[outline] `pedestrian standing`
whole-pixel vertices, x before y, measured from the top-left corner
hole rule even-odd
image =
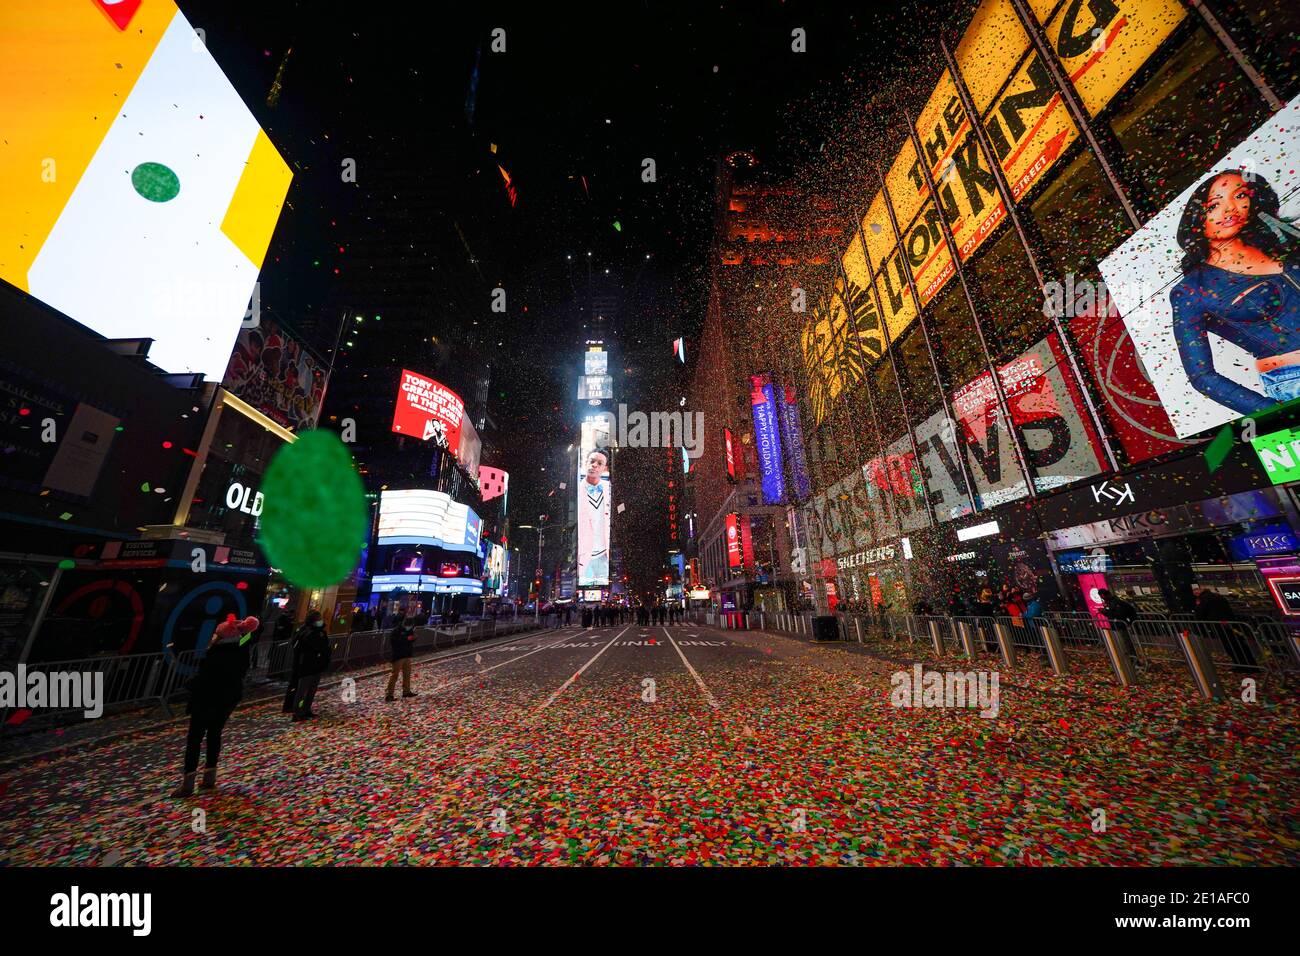
[[[1139,615],[1136,607],[1124,599],[1114,594],[1108,589],[1099,589],[1097,593],[1103,602],[1101,610],[1114,632],[1118,634],[1130,658],[1137,664],[1141,662],[1130,633],[1130,628]]]
[[[308,612],[304,622],[293,635],[288,650],[290,661],[290,669],[285,696],[281,712],[293,714],[295,710],[297,687],[300,676],[299,668],[301,661],[302,643],[322,620],[321,611],[313,610]]]
[[[239,622],[232,616],[217,627],[200,664],[198,673],[190,683],[190,698],[187,711],[190,718],[183,764],[182,785],[170,795],[178,799],[193,795],[201,745],[206,737],[205,767],[201,789],[215,788],[223,728],[243,695],[243,681],[249,666],[249,648],[242,638],[259,627],[258,619],[250,616]]]
[[[974,604],[973,613],[979,619],[977,625],[981,631],[986,650],[992,653],[997,652],[998,648],[995,636],[991,626],[991,619],[997,614],[997,607],[994,603],[994,595],[992,589],[986,587],[980,591],[978,600]]]
[[[314,699],[322,674],[327,670],[331,657],[330,641],[322,618],[318,613],[307,632],[298,643],[298,660],[296,668],[298,674],[293,721],[298,722],[316,717],[312,709]]]
[[[1238,625],[1241,619],[1228,600],[1220,594],[1207,588],[1199,587],[1196,596],[1195,617],[1213,636],[1217,636],[1233,662],[1233,670],[1237,672],[1249,671],[1259,667],[1248,639],[1243,635]]]
[[[412,697],[417,695],[411,688],[411,674],[415,635],[415,619],[411,617],[398,620],[390,634],[390,646],[392,667],[385,697],[385,701],[395,701],[394,693],[399,674],[401,675],[403,688],[403,697]]]

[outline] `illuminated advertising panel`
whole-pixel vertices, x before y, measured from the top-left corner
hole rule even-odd
[[[727,513],[725,521],[726,547],[728,567],[733,569],[742,567],[743,561],[742,544],[739,525],[739,515],[735,513]]]
[[[755,439],[761,482],[761,491],[764,504],[784,504],[786,499],[786,494],[779,421],[774,387],[770,374],[750,375],[752,413],[755,432]]]
[[[1300,265],[1295,254],[1300,232],[1292,222],[1300,213],[1300,172],[1294,159],[1300,154],[1300,99],[1294,99],[1229,153],[1099,264],[1105,283],[1178,438],[1186,438],[1300,395],[1300,360]]]
[[[0,3],[0,240],[0,277],[108,338],[153,338],[149,360],[165,370],[199,372],[220,381],[255,292],[255,285],[293,175],[173,0],[113,4],[86,0],[45,0],[39,3]]]
[[[269,319],[263,318],[257,327],[241,329],[222,382],[226,389],[279,424],[296,432],[312,429],[316,424],[325,387],[325,372],[321,364],[298,341]]]
[[[867,358],[883,354],[865,334],[886,327],[893,342],[917,316],[903,261],[906,256],[922,305],[931,301],[949,282],[956,271],[937,217],[947,220],[962,261],[974,255],[1007,218],[989,164],[962,106],[953,76],[945,70],[915,124],[937,197],[931,195],[911,137],[904,138],[884,177],[902,238],[897,246],[883,192],[876,194],[840,258],[848,281],[843,297],[853,313]],[[1016,201],[1043,180],[1078,134],[1045,66],[1031,44],[1009,0],[983,0],[953,54]],[[1092,115],[1110,103],[1188,13],[1179,0],[1028,0],[1044,27],[1051,47]],[[829,309],[812,316],[801,334],[802,357],[810,375],[808,400],[817,424],[844,384],[828,339],[842,340],[844,332]],[[872,281],[884,312],[882,323],[868,294]]]
[[[1064,372],[1064,358],[1052,335],[998,370],[1013,420],[1024,442],[1037,488],[1045,491],[1100,473],[1103,467],[1099,444],[1079,395]],[[1028,490],[1016,460],[1009,432],[998,410],[990,376],[986,373],[952,394],[951,401],[961,437],[960,443],[982,508],[987,508],[1026,496]],[[917,426],[915,437],[921,451],[926,483],[938,520],[945,521],[970,513],[959,462],[941,411]]]
[[[608,453],[603,447],[594,447],[585,453],[577,480],[578,536],[577,570],[579,588],[604,586],[609,584],[610,568],[610,541],[611,489]]]
[[[468,475],[474,478],[480,478],[481,440],[472,421],[468,416],[464,416],[455,456]]]
[[[465,419],[463,402],[459,395],[434,380],[403,368],[392,426],[394,432],[418,437],[422,440],[434,439],[442,447],[457,455],[460,451],[462,426]]]
[[[608,353],[600,348],[584,352],[584,376],[604,376],[608,371]]]
[[[805,448],[796,390],[790,386],[786,386],[778,391],[781,432],[787,454],[790,458],[793,488],[793,497],[797,500],[805,500],[811,494],[811,482],[807,464]]]
[[[597,400],[612,399],[613,393],[612,375],[583,375],[579,380],[577,399],[582,400]]]
[[[728,479],[732,482],[737,481],[736,460],[734,442],[732,433],[729,428],[723,428],[723,447],[725,459],[725,468]]]
[[[381,491],[377,541],[380,546],[408,544],[426,545],[474,553],[478,552],[481,523],[478,515],[464,504],[453,501],[443,492],[420,489],[406,490]]]

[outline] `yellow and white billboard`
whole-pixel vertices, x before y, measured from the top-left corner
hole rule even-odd
[[[172,0],[41,0],[0,5],[0,277],[108,338],[154,338],[149,359],[167,371],[195,371],[220,381],[249,304],[293,174]]]

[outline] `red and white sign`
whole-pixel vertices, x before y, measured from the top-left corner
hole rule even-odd
[[[742,545],[738,519],[738,515],[730,512],[726,517],[726,543],[728,563],[728,568],[737,568],[742,566]]]
[[[459,455],[462,423],[464,419],[464,404],[459,395],[437,382],[403,368],[392,428],[394,432],[417,437],[423,440],[436,439],[440,445]]]
[[[732,434],[730,428],[723,428],[723,435],[724,449],[727,475],[730,480],[736,481],[736,465]]]

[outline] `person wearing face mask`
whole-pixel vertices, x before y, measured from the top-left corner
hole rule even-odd
[[[328,668],[331,656],[330,642],[320,612],[313,610],[309,614],[302,633],[297,643],[295,668],[298,674],[293,721],[298,722],[315,718],[312,707],[321,676]]]
[[[1245,416],[1300,396],[1300,265],[1295,256],[1300,229],[1280,216],[1278,196],[1264,178],[1234,168],[1211,176],[1192,193],[1182,215],[1176,237],[1184,253],[1181,265],[1184,276],[1171,290],[1172,329],[1184,370],[1192,386],[1208,398]],[[1245,350],[1254,360],[1261,391],[1242,384],[1216,370],[1209,336],[1211,332]]]
[[[205,766],[201,789],[211,789],[215,787],[224,726],[243,695],[244,677],[249,667],[249,637],[260,625],[258,619],[250,616],[239,622],[232,615],[217,627],[200,664],[198,672],[189,685],[190,698],[187,710],[190,720],[184,757],[182,784],[171,795],[177,799],[193,795],[201,745],[206,737],[207,743]]]

